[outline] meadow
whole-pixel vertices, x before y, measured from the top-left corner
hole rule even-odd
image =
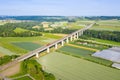
[[[116,69],[108,67],[98,64],[82,59],[78,58],[68,55],[66,55],[61,53],[55,52],[53,52],[49,54],[39,58],[39,59],[36,60],[42,65],[44,70],[48,72],[50,72],[54,74],[56,78],[56,80],[119,80],[120,78],[119,73],[120,75],[120,71]],[[87,78],[86,76],[87,74]]]

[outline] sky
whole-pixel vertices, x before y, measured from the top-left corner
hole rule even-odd
[[[46,16],[44,15],[51,16],[120,16],[120,0],[0,0],[0,15],[19,16],[17,15],[42,15]]]

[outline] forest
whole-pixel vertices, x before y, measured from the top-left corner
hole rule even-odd
[[[119,42],[120,42],[120,32],[118,31],[101,31],[91,30],[87,30],[84,32],[84,36],[89,37],[97,38],[101,39],[114,41]]]
[[[23,22],[21,23],[8,23],[4,25],[0,25],[0,34],[1,32],[0,36],[3,37],[24,37],[37,36],[42,36],[42,34],[38,32],[28,31],[32,29],[32,27],[36,25],[37,24],[39,23],[35,22]],[[29,30],[24,32],[18,33],[14,32],[14,30],[17,28],[21,28]]]

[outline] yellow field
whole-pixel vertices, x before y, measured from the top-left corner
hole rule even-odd
[[[67,44],[67,45],[72,46],[78,48],[85,49],[86,50],[95,51],[95,52],[99,51],[99,50],[91,48],[80,46],[75,45],[71,44]]]

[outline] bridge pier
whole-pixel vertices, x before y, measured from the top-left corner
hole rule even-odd
[[[59,48],[56,46],[58,46],[56,42],[55,47],[55,49]]]
[[[48,46],[47,51],[48,54],[50,51]]]
[[[74,34],[74,40],[76,40],[76,34]]]
[[[83,29],[81,32],[81,35],[83,35]]]
[[[69,43],[69,38],[67,38],[66,41],[66,43]]]
[[[36,58],[39,58],[39,53],[36,53]]]
[[[64,46],[64,40],[61,42],[62,46]]]
[[[75,34],[77,35],[77,40],[79,37],[79,33]]]
[[[70,38],[71,42],[72,40],[72,35]]]
[[[83,35],[82,34],[82,32],[79,32],[79,36]]]

